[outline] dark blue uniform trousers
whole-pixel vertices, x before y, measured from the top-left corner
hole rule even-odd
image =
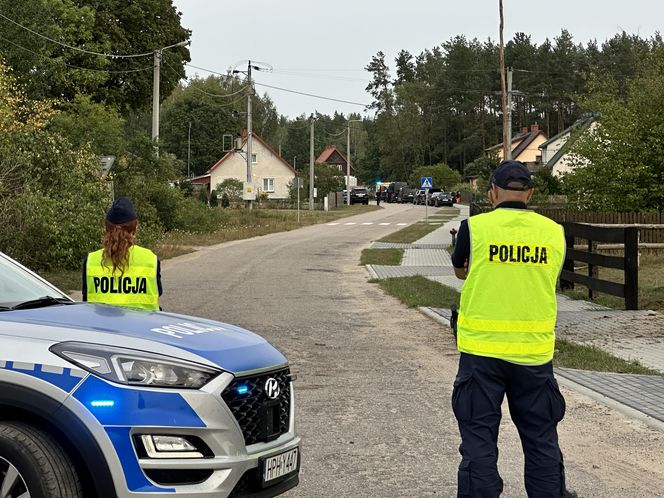
[[[503,482],[497,470],[498,449],[497,444],[503,397],[507,395],[511,417],[519,432],[525,457],[525,486],[529,498],[562,498],[565,488],[563,458],[558,444],[557,425],[565,414],[565,402],[553,375],[552,362],[539,366],[524,366],[497,359],[461,353],[458,373],[454,385],[452,404],[458,423],[462,440],[460,451],[462,458],[458,473],[458,498],[498,498],[503,490]]]

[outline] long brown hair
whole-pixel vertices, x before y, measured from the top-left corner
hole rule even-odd
[[[113,274],[118,268],[122,274],[127,268],[129,261],[129,248],[134,244],[137,228],[137,219],[120,224],[115,224],[105,221],[105,229],[102,243],[103,247],[102,265],[107,268],[112,262]]]

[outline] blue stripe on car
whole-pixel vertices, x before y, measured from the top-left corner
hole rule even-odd
[[[151,390],[126,387],[112,384],[91,375],[74,391],[73,397],[83,404],[97,419],[103,426],[149,426],[172,427],[194,427],[201,428],[207,426],[179,393],[166,390]]]
[[[172,488],[164,488],[156,486],[148,480],[139,465],[133,446],[129,427],[106,427],[106,431],[116,451],[122,466],[126,482],[127,488],[133,492],[152,492],[171,493],[176,491]]]
[[[188,316],[157,312],[150,312],[106,305],[82,303],[70,306],[60,306],[14,311],[10,313],[0,313],[0,322],[7,320],[13,323],[24,323],[32,325],[43,325],[112,334],[115,338],[113,344],[121,343],[123,337],[132,337],[169,345],[200,356],[212,362],[228,372],[235,373],[279,366],[287,363],[286,358],[263,338],[249,331],[229,324]],[[186,332],[187,324],[204,329],[215,329],[208,332]],[[185,325],[184,333],[179,331]]]
[[[21,368],[15,366],[14,362],[10,361],[7,361],[4,367],[0,367],[0,369],[4,369],[34,377],[49,383],[61,389],[66,392],[70,393],[81,380],[82,376],[73,376],[70,368],[64,368],[61,374],[42,371],[42,365],[38,364],[33,364],[33,369]]]

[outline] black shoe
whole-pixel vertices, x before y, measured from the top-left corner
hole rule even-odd
[[[577,493],[573,491],[565,490],[564,495],[563,493],[563,498],[579,498],[578,494]]]

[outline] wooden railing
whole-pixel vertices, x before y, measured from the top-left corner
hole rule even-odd
[[[626,310],[638,310],[638,260],[639,226],[600,226],[576,223],[563,223],[567,248],[566,258],[560,278],[561,289],[573,288],[575,283],[587,286],[589,298],[593,299],[595,291],[624,298]],[[598,267],[602,267],[618,269],[624,271],[624,284],[598,279]],[[624,256],[614,256],[596,253],[596,242],[619,244],[624,247]],[[588,275],[583,275],[574,271],[576,261],[587,263],[588,267]],[[575,241],[584,238],[587,242],[587,250],[581,250]]]

